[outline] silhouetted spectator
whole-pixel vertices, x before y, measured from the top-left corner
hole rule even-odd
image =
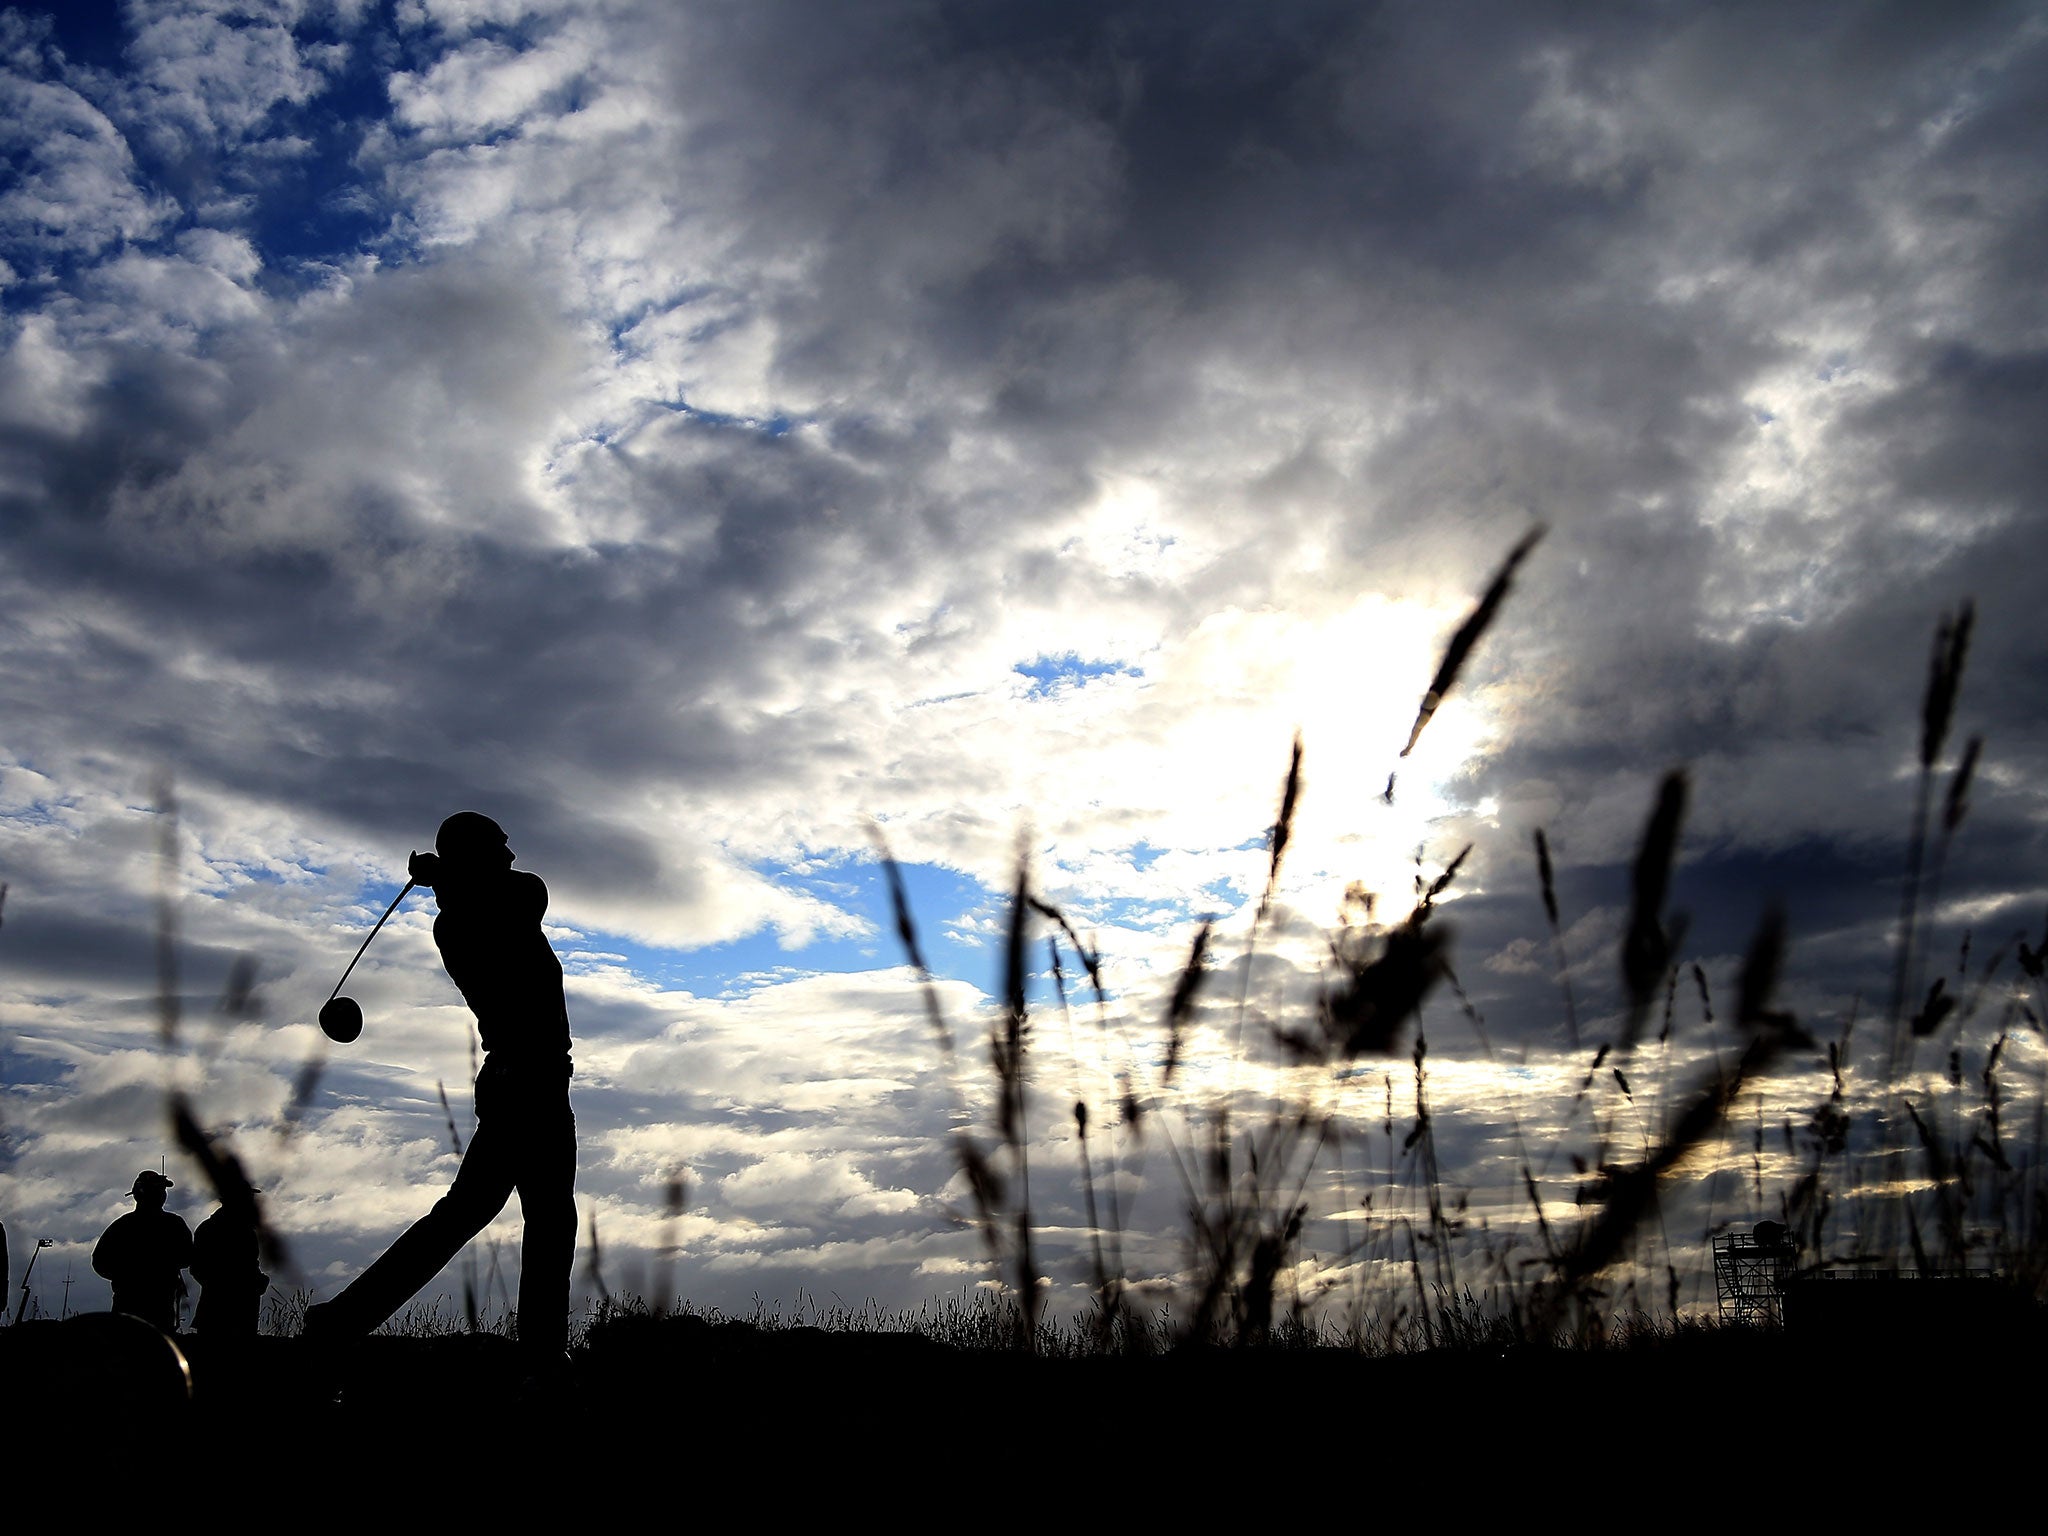
[[[445,966],[476,1017],[485,1056],[475,1084],[476,1130],[449,1192],[337,1298],[308,1310],[305,1333],[312,1341],[359,1337],[381,1324],[433,1277],[500,1212],[516,1188],[525,1226],[518,1306],[518,1336],[534,1373],[551,1373],[565,1355],[568,1295],[577,1226],[573,1189],[576,1157],[575,1124],[569,1101],[570,1041],[561,966],[540,926],[549,899],[541,879],[514,869],[505,833],[492,819],[464,811],[443,821],[433,854],[414,854],[408,871],[417,882],[434,888],[440,909],[433,932]]]
[[[224,1205],[202,1222],[194,1234],[191,1272],[202,1288],[193,1316],[193,1330],[207,1337],[251,1337],[257,1332],[261,1299],[270,1282],[259,1266],[259,1242],[253,1219],[253,1207],[246,1207],[240,1215]]]
[[[144,1170],[137,1175],[131,1190],[137,1209],[116,1219],[103,1234],[92,1255],[93,1270],[113,1283],[113,1311],[131,1314],[168,1333],[176,1332],[183,1271],[193,1258],[192,1233],[183,1219],[165,1209],[166,1194],[173,1182],[154,1170]]]

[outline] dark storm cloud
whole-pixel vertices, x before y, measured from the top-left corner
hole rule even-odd
[[[1884,76],[1933,101],[1986,20],[1904,43],[1863,15],[1750,41],[1718,21],[1607,36],[1535,12],[1477,30],[1451,14],[1297,10],[1270,26],[1194,10],[1171,21],[1083,7],[985,23],[951,13],[882,9],[831,19],[768,7],[694,18],[673,56],[673,86],[695,115],[687,139],[751,260],[799,255],[799,279],[766,288],[781,378],[832,381],[912,413],[910,432],[834,422],[833,447],[880,446],[876,469],[916,476],[950,433],[996,430],[1040,443],[1030,488],[992,484],[921,513],[922,536],[905,548],[903,494],[879,495],[836,459],[741,432],[670,433],[644,474],[646,544],[610,560],[442,536],[373,472],[295,484],[289,460],[308,434],[436,423],[436,478],[514,528],[538,517],[501,462],[506,426],[546,407],[527,390],[572,343],[515,275],[477,291],[470,270],[432,266],[364,282],[346,305],[347,363],[317,315],[288,342],[297,381],[267,378],[261,357],[223,355],[230,393],[146,351],[114,362],[88,409],[97,434],[69,440],[46,481],[72,517],[126,487],[149,511],[192,556],[184,581],[161,582],[161,541],[140,539],[125,587],[190,607],[208,634],[244,651],[318,653],[445,687],[419,711],[447,724],[444,740],[502,744],[509,691],[525,703],[516,737],[567,717],[588,755],[741,772],[729,721],[699,715],[675,742],[591,699],[753,692],[748,670],[802,633],[794,615],[844,593],[829,572],[973,547],[970,531],[1079,495],[1104,441],[1140,455],[1241,412],[1244,401],[1197,390],[1200,363],[1220,357],[1301,370],[1325,413],[1356,400],[1399,424],[1336,471],[1363,508],[1311,504],[1358,562],[1398,572],[1496,537],[1532,509],[1566,521],[1556,561],[1598,553],[1601,602],[1541,594],[1598,629],[1568,639],[1610,653],[1646,614],[1673,670],[1694,666],[1683,627],[1720,561],[1696,519],[1702,481],[1754,422],[1733,401],[1776,352],[1739,294],[1660,301],[1672,253],[1660,243],[1698,219],[1680,195],[1755,169],[1753,132],[1717,150],[1677,140],[1657,114],[1683,99],[1725,118],[1737,70],[1768,70],[1767,103],[1818,134],[1810,170],[1859,152],[1880,163],[1910,131],[1891,96],[1882,122],[1858,93]],[[1583,75],[1591,104],[1643,129],[1614,166],[1582,166],[1544,138],[1544,91]],[[1754,265],[1853,247],[1841,220],[1802,209],[1737,212],[1721,241]],[[1997,430],[1971,389],[2015,389],[1950,352],[1934,375],[1958,427]],[[430,622],[407,629],[389,611],[316,615],[342,574],[365,605],[422,606]],[[1933,427],[1944,461],[1995,474],[1974,441]],[[1925,423],[1925,402],[1897,392],[1862,409]],[[490,680],[461,659],[547,652]],[[1603,679],[1601,706],[1664,690]],[[69,547],[94,560],[121,540],[87,536]],[[1788,82],[1820,64],[1824,89],[1792,92]],[[487,420],[493,433],[466,449],[465,423]],[[414,718],[391,734],[435,740]]]
[[[968,383],[995,421],[1043,437],[1058,461],[1086,463],[1100,440],[1163,444],[1241,403],[1196,398],[1191,364],[1224,351],[1312,376],[1336,405],[1393,412],[1401,425],[1344,469],[1362,508],[1334,518],[1355,557],[1384,571],[1498,538],[1532,509],[1565,524],[1552,562],[1596,567],[1539,594],[1565,648],[1661,659],[1599,680],[1602,709],[1664,695],[1669,674],[1696,669],[1709,595],[1724,607],[1748,595],[1727,541],[1700,524],[1710,486],[1759,432],[1744,394],[1799,353],[1785,329],[1908,290],[1897,333],[1879,329],[1861,366],[1915,366],[1907,318],[1952,282],[1968,296],[1950,322],[1965,336],[2019,302],[1995,248],[2042,216],[2023,108],[2042,57],[2009,6],[1918,17],[1888,10],[1714,13],[1601,28],[1532,8],[1482,27],[1455,9],[1292,8],[1271,24],[1187,9],[1168,20],[1092,8],[1042,10],[983,31],[946,13],[865,12],[841,34],[804,13],[756,10],[728,33],[712,21],[677,56],[688,99],[709,104],[711,161],[775,167],[745,229],[757,249],[822,252],[780,305],[785,369],[888,379],[907,336],[926,338],[924,361]],[[2040,476],[2013,451],[2041,437],[2023,394],[2024,360],[1966,382],[1967,356],[1946,352],[1946,402],[1907,375],[1854,408],[1850,420],[1905,419],[1950,463],[2024,487]],[[1956,531],[1914,539],[1897,522],[1923,471],[1851,514],[1836,540],[1867,540],[1864,567],[1952,556]],[[977,169],[1027,177],[1029,197],[964,235],[954,188]],[[1814,551],[1836,607],[1883,598],[1837,548]],[[1999,392],[2018,436],[1962,395],[1970,384]],[[1927,220],[1938,257],[1886,224]],[[908,282],[938,250],[957,257],[948,270]],[[1996,70],[1964,86],[1975,60],[1989,55]]]
[[[88,970],[103,984],[135,991],[127,1009],[140,1014],[154,1014],[159,1000],[151,989],[157,980],[156,935],[150,929],[87,915],[69,915],[31,910],[13,915],[8,923],[11,968],[32,977],[58,979]],[[209,1008],[237,958],[235,951],[187,942],[178,949],[183,978],[210,990],[180,997],[184,1009]]]

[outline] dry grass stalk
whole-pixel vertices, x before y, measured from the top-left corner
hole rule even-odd
[[[1953,838],[1967,814],[1969,792],[1984,743],[1982,735],[1973,735],[1967,744],[1962,758],[1952,777],[1949,791],[1945,802],[1942,825],[1945,838]]]
[[[1621,953],[1621,971],[1628,1000],[1620,1046],[1625,1053],[1633,1049],[1649,1006],[1664,987],[1665,976],[1684,931],[1684,918],[1675,915],[1667,929],[1663,914],[1688,794],[1688,779],[1684,770],[1671,770],[1660,784],[1657,800],[1646,826],[1633,868],[1630,913]]]
[[[1556,896],[1552,858],[1545,830],[1539,827],[1534,831],[1534,842],[1537,856],[1541,896],[1556,958],[1557,976],[1565,1011],[1569,1044],[1573,1052],[1581,1048],[1581,1040],[1569,971],[1569,959],[1564,945],[1559,908]]]
[[[1034,1230],[1031,1217],[1026,1086],[1026,1055],[1030,1028],[1026,992],[1026,957],[1031,906],[1025,850],[1020,842],[1009,926],[1005,946],[1005,1004],[1001,1020],[991,1033],[991,1060],[1000,1089],[999,1129],[1016,1174],[1018,1196],[1013,1217],[1014,1283],[1018,1300],[1018,1345],[1028,1351],[1036,1337],[1036,1325],[1041,1299],[1034,1250]]]
[[[598,1295],[602,1304],[611,1301],[611,1292],[603,1277],[602,1253],[597,1204],[593,1201],[590,1209],[587,1272],[589,1282]],[[473,1287],[466,1287],[465,1310],[470,1322],[470,1331],[476,1332],[476,1305]]]
[[[1944,613],[1938,622],[1930,657],[1927,684],[1923,695],[1918,774],[1896,946],[1892,993],[1888,1016],[1887,1081],[1895,1081],[1901,1068],[1901,1027],[1908,998],[1917,988],[1919,945],[1917,922],[1934,770],[1942,754],[1951,727],[1974,626],[1974,604],[1965,599],[1954,617]],[[1956,795],[1959,820],[1963,801]],[[1906,1054],[1910,1060],[1910,1034]]]
[[[1746,959],[1740,989],[1745,1001],[1744,1026],[1752,1036],[1732,1076],[1717,1075],[1694,1092],[1660,1145],[1635,1165],[1607,1170],[1602,1207],[1561,1262],[1544,1308],[1553,1322],[1568,1304],[1583,1300],[1583,1288],[1623,1254],[1644,1218],[1657,1209],[1660,1184],[1696,1154],[1721,1123],[1746,1080],[1769,1069],[1798,1036],[1792,1016],[1772,1009],[1769,1001],[1783,960],[1784,920],[1775,909],[1764,918]]]
[[[1013,1288],[1016,1306],[1015,1344],[1026,1351],[1036,1346],[1040,1302],[1029,1191],[1027,1092],[1030,1025],[1026,992],[1029,913],[1041,906],[1030,894],[1024,847],[1020,841],[1010,923],[1006,933],[1002,1012],[990,1027],[988,1058],[997,1083],[997,1151],[1009,1165],[1006,1173],[975,1139],[961,1112],[952,1136],[954,1152],[975,1208],[974,1221],[997,1273]],[[899,869],[878,826],[870,828],[888,883],[899,936],[917,974],[929,1021],[951,1078],[953,1038],[940,1005],[933,975],[926,963]]]
[[[944,1019],[932,973],[925,959],[910,909],[900,871],[879,826],[871,825],[869,830],[884,870],[899,938],[917,974],[929,1024],[949,1071],[954,1057],[954,1039]]]
[[[1187,1027],[1201,983],[1206,973],[1206,960],[1214,923],[1205,920],[1197,931],[1189,956],[1170,998],[1167,1015],[1168,1047],[1162,1073],[1162,1082],[1170,1086],[1183,1057]]]
[[[255,1231],[265,1263],[273,1269],[290,1271],[292,1264],[288,1244],[266,1219],[260,1196],[225,1137],[205,1132],[185,1095],[174,1091],[169,1098],[173,1136],[179,1146],[197,1162],[214,1196],[236,1224]]]
[[[1270,855],[1268,876],[1254,928],[1267,912],[1273,896],[1282,862],[1289,841],[1302,786],[1303,740],[1298,731],[1293,739],[1289,768],[1284,784],[1279,813],[1269,835]]]
[[[1062,911],[1033,894],[1028,898],[1031,909],[1055,925],[1067,939],[1088,977],[1097,1002],[1099,1018],[1106,1005],[1106,997],[1101,974],[1099,949],[1083,943]],[[1058,966],[1057,952],[1055,948],[1054,963],[1056,973]]]
[[[1938,762],[1951,725],[1974,626],[1974,604],[1966,599],[1953,619],[1944,613],[1939,622],[1930,660],[1928,684],[1923,700],[1920,766],[1930,771]]]
[[[1511,586],[1514,573],[1547,531],[1543,525],[1536,525],[1511,550],[1474,609],[1452,635],[1440,663],[1424,695],[1409,737],[1400,754],[1404,758],[1411,754],[1421,734],[1456,681],[1470,655],[1494,620]]]
[[[178,947],[178,876],[179,808],[171,775],[166,770],[158,775],[154,792],[157,803],[155,941],[158,981],[159,1044],[167,1049],[176,1045],[181,1025],[181,998]]]
[[[444,1082],[437,1078],[437,1095],[444,1114],[444,1119],[453,1152],[459,1160],[463,1155],[463,1147]]]
[[[1428,924],[1428,907],[1421,907],[1374,944],[1369,939],[1340,947],[1335,954],[1345,979],[1321,995],[1321,1026],[1330,1045],[1343,1056],[1384,1055],[1397,1051],[1400,1033],[1408,1020],[1418,1015],[1425,999],[1444,972],[1444,954],[1449,935],[1443,924]]]

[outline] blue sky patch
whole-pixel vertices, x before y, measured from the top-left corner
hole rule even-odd
[[[1069,688],[1081,687],[1103,676],[1121,675],[1137,678],[1144,677],[1143,670],[1120,661],[1084,660],[1074,651],[1059,654],[1045,654],[1015,666],[1012,671],[1031,680],[1032,685],[1027,691],[1027,697],[1041,698]]]
[[[692,950],[660,948],[612,934],[582,928],[584,941],[561,948],[619,955],[630,969],[662,986],[708,996],[728,992],[739,979],[785,972],[850,974],[893,967],[906,962],[880,864],[865,860],[802,874],[770,867],[759,872],[786,888],[806,892],[865,919],[874,931],[861,937],[822,937],[799,949],[784,948],[776,932],[765,929],[736,940]],[[998,962],[988,950],[946,942],[947,924],[1000,898],[967,876],[934,865],[900,865],[911,912],[926,959],[936,975],[991,989],[1000,981],[991,968]]]

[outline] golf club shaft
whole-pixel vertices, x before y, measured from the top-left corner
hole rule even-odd
[[[358,961],[397,906],[414,887],[417,882],[409,878],[407,883],[393,899],[361,945],[331,992],[329,1001],[339,994],[342,986]]]

